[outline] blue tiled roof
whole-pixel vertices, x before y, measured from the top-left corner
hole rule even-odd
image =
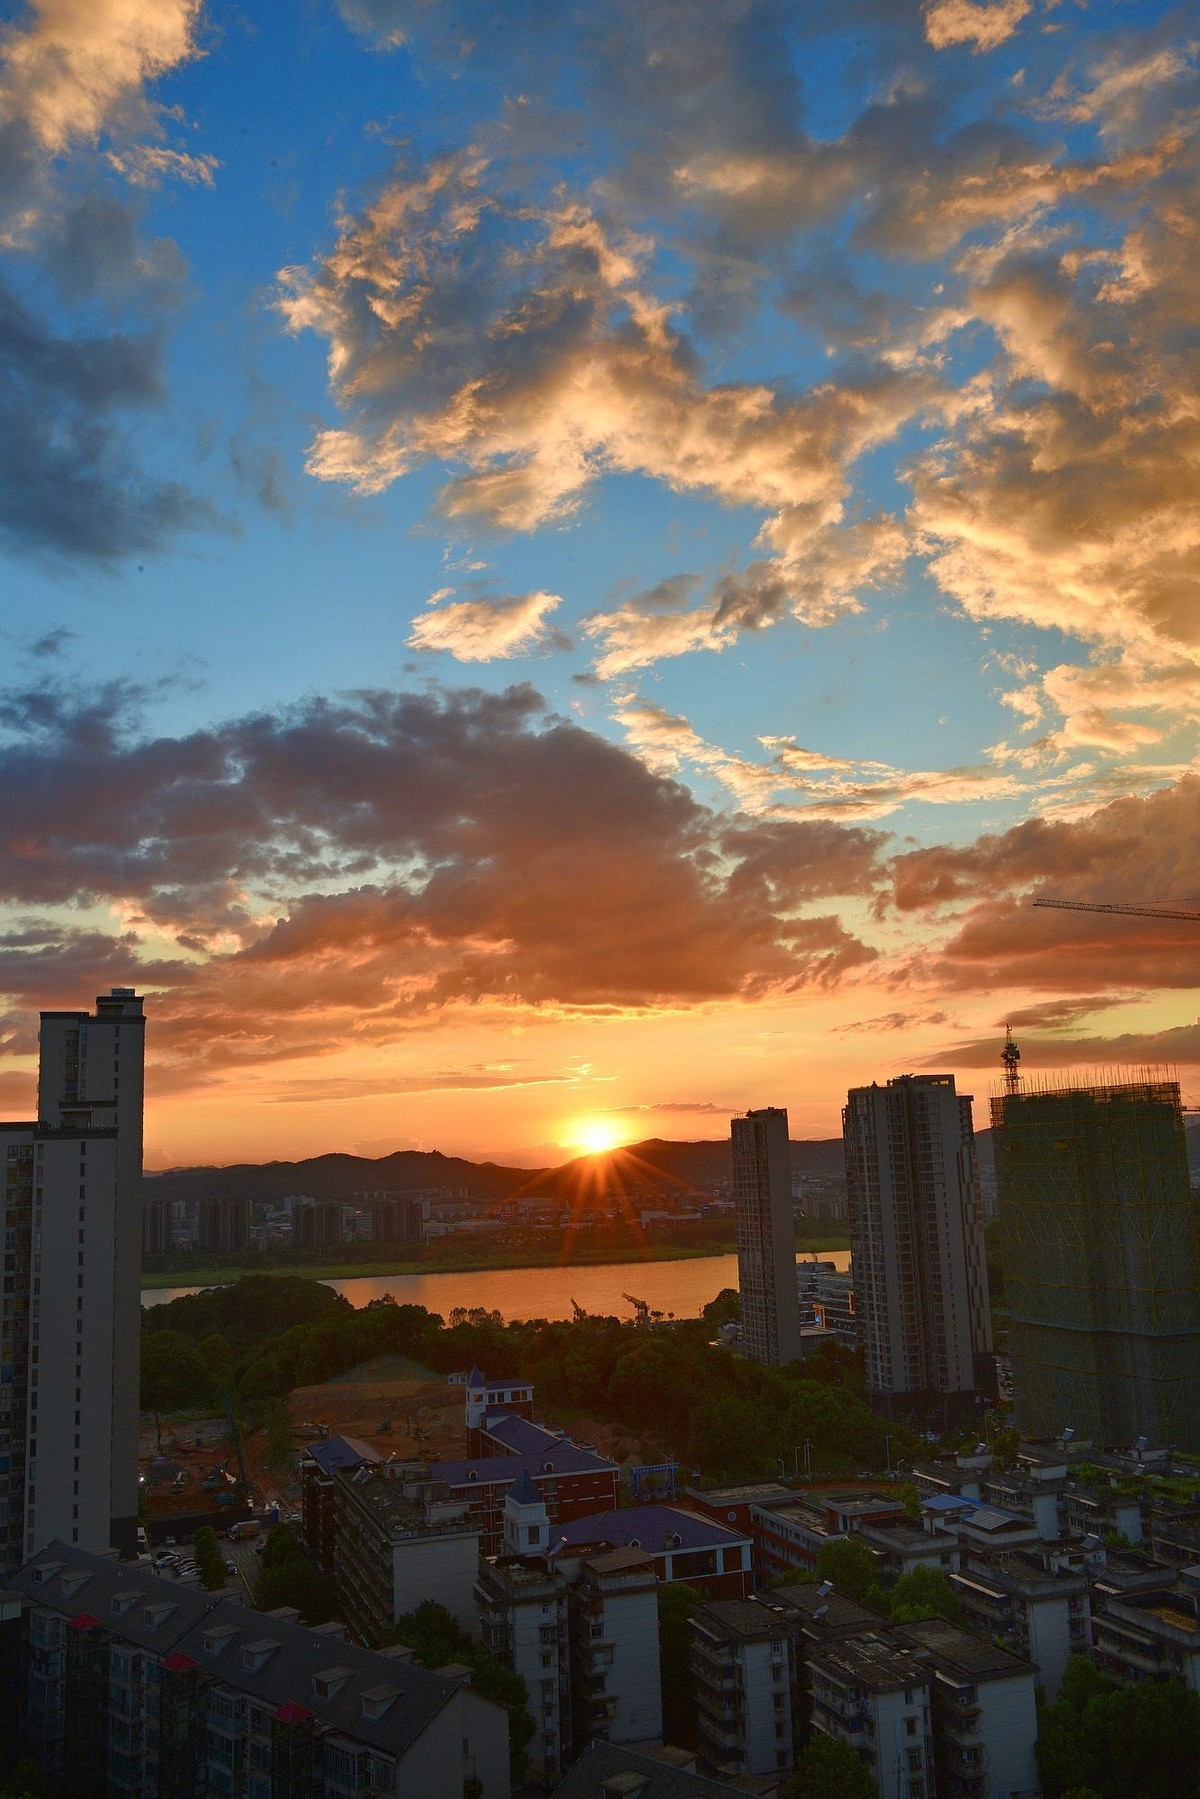
[[[556,1526],[556,1533],[568,1544],[608,1543],[614,1547],[640,1547],[651,1554],[665,1550],[669,1536],[681,1539],[674,1548],[685,1550],[731,1546],[745,1542],[744,1536],[703,1515],[665,1505],[652,1505],[604,1512]]]
[[[486,1379],[478,1365],[474,1365],[468,1373],[466,1382],[467,1388],[478,1388],[487,1386]]]
[[[922,1509],[937,1512],[966,1509],[976,1509],[978,1501],[961,1496],[945,1494],[932,1496],[921,1501]]]
[[[508,1498],[518,1505],[539,1505],[542,1500],[532,1480],[527,1467],[523,1465],[509,1490]]]
[[[557,1446],[552,1450],[529,1456],[501,1456],[432,1463],[430,1471],[434,1478],[457,1487],[470,1481],[479,1485],[510,1485],[524,1468],[534,1477],[544,1472],[567,1474],[611,1471],[616,1465],[591,1452],[572,1447]]]
[[[487,1413],[483,1420],[483,1427],[491,1437],[502,1443],[515,1454],[532,1455],[540,1452],[551,1453],[560,1447],[562,1440],[553,1432],[540,1425],[505,1411],[496,1411]]]

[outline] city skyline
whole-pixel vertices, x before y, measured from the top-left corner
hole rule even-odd
[[[415,1147],[536,1164],[642,1137],[721,1138],[730,1114],[778,1102],[798,1137],[836,1138],[845,1092],[865,1080],[944,1070],[985,1104],[1009,1021],[1029,1071],[1171,1063],[1200,1098],[1200,925],[1031,910],[1033,897],[1194,904],[1200,894],[1196,450],[1196,41],[1185,12],[1148,0],[848,0],[612,0],[603,7],[402,0],[266,0],[248,14],[217,0],[10,0],[0,24],[0,568],[6,670],[0,702],[0,1106],[7,1118],[32,1111],[38,1008],[132,985],[152,1018],[145,1139],[148,1168]]]

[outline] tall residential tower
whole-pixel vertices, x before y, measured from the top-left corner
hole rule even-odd
[[[957,1095],[953,1075],[904,1076],[850,1091],[843,1119],[857,1315],[865,1346],[868,1392],[877,1402],[921,1405],[964,1398],[991,1386],[991,1327],[970,1097]]]
[[[791,1183],[791,1155],[786,1108],[769,1107],[731,1119],[739,1287],[742,1307],[741,1338],[746,1355],[763,1363],[786,1364],[801,1355],[801,1330],[795,1247],[795,1230]]]
[[[142,1132],[144,1041],[143,1001],[129,988],[98,998],[95,1012],[45,1012],[41,1017],[37,1121],[0,1125],[0,1154],[4,1163],[4,1269],[0,1324],[0,1461],[9,1475],[0,1485],[0,1564],[10,1572],[54,1538],[93,1550],[137,1548]]]
[[[1128,1447],[1143,1438],[1156,1447],[1200,1448],[1200,1227],[1191,1188],[1178,1082],[1150,1077],[1111,1085],[1029,1088],[993,1098],[992,1112],[1018,1427],[1031,1438],[1059,1437],[1065,1429],[1101,1447]]]

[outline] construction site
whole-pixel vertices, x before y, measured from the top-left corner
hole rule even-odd
[[[1018,1430],[1033,1440],[1069,1436],[1104,1447],[1144,1442],[1200,1450],[1200,1253],[1178,1082],[1150,1069],[1104,1083],[1019,1079],[1007,1055],[1005,1088],[991,1102]]]

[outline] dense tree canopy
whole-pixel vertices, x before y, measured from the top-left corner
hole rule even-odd
[[[885,1426],[854,1391],[859,1377],[854,1359],[834,1351],[785,1369],[766,1367],[712,1346],[706,1320],[682,1321],[670,1331],[648,1332],[614,1318],[504,1324],[498,1313],[475,1310],[452,1313],[449,1323],[421,1307],[380,1300],[358,1310],[312,1279],[258,1275],[147,1310],[144,1323],[144,1404],[158,1410],[222,1403],[231,1383],[243,1402],[268,1415],[294,1387],[323,1382],[379,1355],[401,1355],[443,1374],[477,1363],[495,1377],[520,1376],[534,1381],[542,1403],[561,1412],[583,1412],[622,1427],[684,1465],[721,1480],[763,1478],[794,1462],[800,1444],[809,1443],[814,1471],[835,1474],[885,1466],[888,1430],[894,1454],[913,1454],[916,1444],[900,1426]]]
[[[1175,1680],[1147,1681],[1126,1689],[1109,1684],[1084,1657],[1070,1658],[1056,1702],[1043,1710],[1038,1742],[1038,1759],[1047,1799],[1066,1799],[1073,1789],[1093,1788],[1099,1799],[1197,1799],[1200,1794],[1200,1697]]]
[[[846,1744],[816,1732],[798,1759],[796,1773],[784,1788],[784,1799],[878,1799],[879,1787],[855,1751]]]

